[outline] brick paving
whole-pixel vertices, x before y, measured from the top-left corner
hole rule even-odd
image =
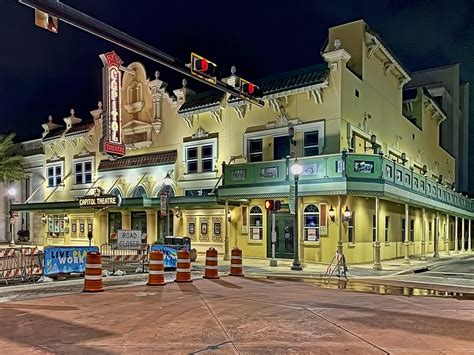
[[[0,303],[0,348],[2,353],[13,354],[30,352],[45,353],[111,354],[116,353],[227,354],[332,353],[366,354],[379,353],[428,352],[470,353],[474,348],[474,301],[440,297],[412,297],[374,294],[322,288],[306,283],[264,278],[224,277],[218,280],[196,280],[191,284],[170,283],[163,287],[151,287],[143,285],[109,288],[104,293],[86,294],[73,290],[71,294]]]

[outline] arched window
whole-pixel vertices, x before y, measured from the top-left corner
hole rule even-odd
[[[147,195],[145,188],[141,185],[139,185],[139,186],[135,188],[132,194],[132,197],[146,197]]]
[[[122,196],[122,194],[119,188],[118,187],[114,187],[111,191],[110,194],[117,196],[123,197]]]
[[[250,239],[255,240],[261,240],[263,239],[263,235],[262,231],[263,227],[263,215],[262,210],[261,208],[257,206],[253,206],[250,210]]]
[[[318,207],[314,204],[310,204],[305,207],[303,214],[304,214],[304,241],[319,241],[320,233],[319,229],[320,225],[319,215],[319,211]]]
[[[168,192],[168,196],[173,197],[175,196],[175,192],[174,191],[173,186],[168,186],[163,184],[163,185],[159,191],[158,190],[157,197],[160,197],[160,194],[163,192]]]

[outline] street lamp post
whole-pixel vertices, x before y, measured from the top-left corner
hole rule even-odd
[[[298,163],[297,158],[294,163],[291,167],[291,171],[294,177],[295,185],[295,218],[294,235],[293,240],[294,254],[294,258],[292,266],[291,265],[291,270],[295,270],[300,271],[303,269],[299,260],[298,249],[298,238],[299,234],[298,215],[298,187],[299,175],[302,173],[303,169],[302,165]]]
[[[166,223],[167,228],[166,232],[168,235],[169,236],[173,234],[170,231],[170,222],[169,203],[170,194],[169,190],[171,187],[172,183],[172,179],[169,172],[168,171],[164,179],[164,183],[167,196],[167,204],[166,209],[167,221],[167,225]]]
[[[10,187],[8,191],[8,198],[9,204],[8,208],[9,214],[8,212],[9,219],[10,231],[11,237],[10,246],[15,246],[14,233],[14,219],[13,214],[11,210],[11,206],[13,202],[15,194],[16,194],[16,190],[14,187]]]

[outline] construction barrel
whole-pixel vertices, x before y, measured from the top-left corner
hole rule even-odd
[[[218,251],[214,248],[210,247],[206,252],[205,269],[205,274],[203,277],[207,279],[217,279],[219,278],[218,271]]]
[[[163,260],[164,256],[161,251],[152,251],[149,255],[149,280],[147,285],[152,286],[161,286],[165,285],[164,265]]]
[[[230,271],[229,275],[232,276],[244,276],[243,272],[242,259],[242,250],[236,247],[234,247],[231,252],[231,260]]]
[[[178,251],[177,254],[178,259],[177,260],[176,277],[175,282],[192,282],[191,272],[190,253],[190,252],[184,249]]]
[[[83,292],[100,292],[104,291],[102,280],[102,265],[101,254],[98,252],[88,252],[86,258],[86,264],[84,280],[84,285]]]

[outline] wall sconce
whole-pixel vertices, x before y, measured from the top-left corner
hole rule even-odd
[[[443,179],[443,175],[439,175],[438,179],[438,183],[440,183],[441,184]]]
[[[43,214],[41,219],[43,223],[47,224],[45,223],[47,223],[47,219],[45,215],[46,214]]]
[[[427,165],[423,165],[422,174],[422,175],[426,175],[427,171]]]
[[[349,221],[351,218],[352,214],[347,205],[346,208],[344,212],[343,213],[343,222],[349,222]]]
[[[69,223],[69,216],[65,213],[64,215],[64,219],[65,223]]]
[[[329,210],[329,215],[331,222],[333,222],[334,224],[335,220],[335,211],[332,205],[331,206]]]
[[[179,207],[178,207],[177,211],[175,213],[175,217],[179,219],[182,217],[182,214]]]
[[[231,212],[229,209],[227,213],[227,218],[228,222],[231,222]]]
[[[404,151],[401,155],[402,164],[403,164],[404,166],[407,161],[406,157],[406,153]]]

